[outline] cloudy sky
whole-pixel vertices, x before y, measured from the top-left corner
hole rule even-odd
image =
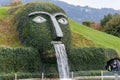
[[[87,6],[97,8],[112,8],[118,10],[120,10],[120,0],[59,0],[61,1],[68,2],[66,3],[77,5],[83,6]]]

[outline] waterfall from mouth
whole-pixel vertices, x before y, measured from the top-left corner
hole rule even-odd
[[[59,75],[60,80],[72,80],[70,79],[69,78],[69,69],[67,56],[65,46],[65,45],[61,43],[63,42],[57,41],[53,41],[52,43],[54,46],[55,51],[57,60],[58,67]]]

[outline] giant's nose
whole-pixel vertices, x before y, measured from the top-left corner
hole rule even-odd
[[[49,27],[51,28],[52,35],[53,37],[53,41],[54,40],[60,41],[63,36],[63,33],[59,24],[58,23],[57,18],[56,20],[56,15],[53,15],[47,12],[43,12],[42,11],[38,12],[33,12],[28,15],[30,16],[38,14],[44,14],[50,16],[51,19],[53,24],[53,27]],[[64,14],[60,13],[56,14],[59,15],[59,14],[64,16]],[[34,21],[40,23],[38,21],[34,20]],[[40,18],[40,17],[39,16],[39,18]],[[37,20],[38,20],[38,19],[37,18]]]
[[[53,22],[53,30],[52,28],[53,33],[52,31],[54,40],[61,40],[62,36],[63,38],[63,33],[59,24],[56,18],[54,17],[56,16],[51,16],[52,24]]]

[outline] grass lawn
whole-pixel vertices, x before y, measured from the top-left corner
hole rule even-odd
[[[94,43],[98,44],[102,47],[115,49],[118,53],[120,56],[120,38],[107,34],[103,32],[99,31],[93,29],[82,25],[72,20],[69,20],[70,24],[70,27],[73,32],[79,34],[83,36],[89,40],[93,41]]]
[[[6,17],[8,15],[7,10],[10,8],[8,7],[0,7],[0,19],[2,17]]]

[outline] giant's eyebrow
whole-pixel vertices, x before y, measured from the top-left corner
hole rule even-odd
[[[67,16],[63,13],[56,13],[54,14],[55,18],[57,16],[63,16],[67,18]]]
[[[27,15],[30,16],[38,14],[45,14],[51,16],[51,14],[47,12],[39,11],[35,11],[37,12],[33,12]]]
[[[47,12],[39,11],[35,11],[37,12],[33,12],[27,15],[30,16],[38,14],[46,14],[47,15],[56,17],[57,16],[61,16],[61,15],[67,18],[67,16],[63,13],[59,13],[51,14]]]

